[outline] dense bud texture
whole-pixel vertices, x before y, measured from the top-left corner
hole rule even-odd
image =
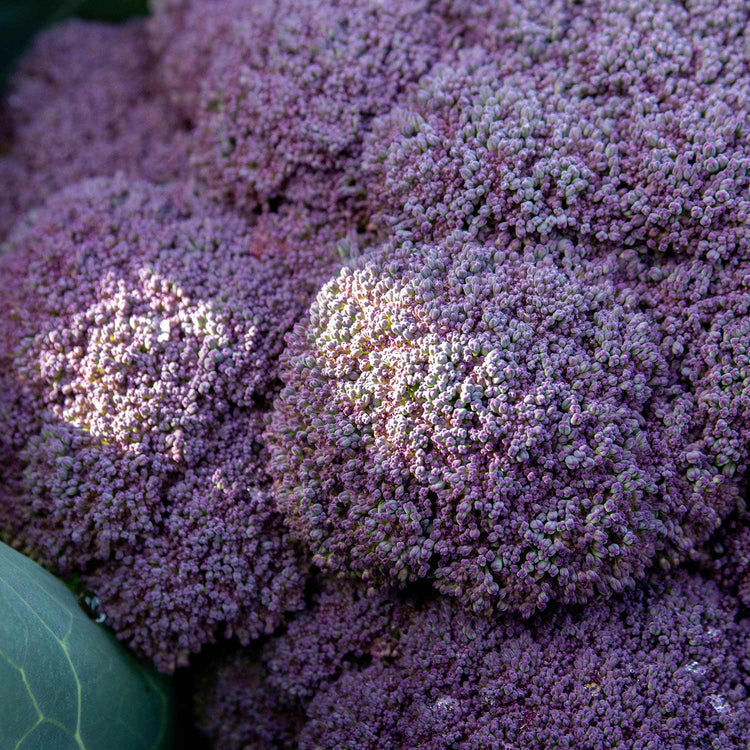
[[[737,587],[738,596],[746,607],[750,607],[750,523],[746,515],[743,525],[728,529],[724,546],[724,555],[725,559],[720,570],[720,577],[725,583]]]
[[[748,20],[747,4],[654,2],[605,2],[590,0],[577,9],[554,6],[540,23],[533,19],[532,3],[510,3],[520,15],[515,37],[502,22],[489,35],[497,46],[465,52],[458,63],[434,67],[417,92],[375,123],[363,156],[373,221],[386,232],[405,232],[419,240],[461,229],[485,236],[499,230],[544,241],[555,231],[575,232],[580,242],[608,249],[614,245],[660,252],[680,252],[715,260],[748,253],[748,182],[750,175],[746,115],[750,99],[747,44],[743,32]],[[508,10],[501,7],[495,13],[504,19]]]
[[[174,179],[181,171],[185,159],[182,144],[183,133],[179,118],[154,78],[152,57],[145,41],[145,22],[134,21],[118,26],[71,20],[41,34],[11,80],[5,104],[13,135],[9,153],[0,157],[0,237],[20,215],[58,190],[82,178],[114,175],[117,171],[158,182]]]
[[[255,0],[251,3],[246,0],[151,0],[153,14],[147,20],[148,43],[156,62],[156,73],[173,103],[185,117],[192,121],[197,117],[201,107],[201,92],[216,57],[231,43],[241,26],[243,33],[254,34],[256,39],[273,34],[276,3],[271,0]],[[248,56],[255,54],[255,45],[247,49]]]
[[[378,658],[387,658],[400,628],[406,624],[410,611],[401,604],[397,598],[386,591],[369,591],[363,584],[342,580],[327,580],[313,605],[290,622],[283,637],[274,638],[263,648],[262,660],[266,673],[266,687],[301,712],[322,687],[335,680],[345,671],[369,663]]]
[[[715,264],[702,259],[676,258],[649,259],[634,250],[620,252],[619,264],[642,303],[648,307],[660,330],[660,349],[670,364],[669,381],[690,395],[682,400],[679,413],[664,417],[667,428],[682,422],[690,441],[685,458],[691,466],[688,475],[697,481],[696,488],[706,489],[723,481],[721,477],[734,480],[740,489],[747,470],[750,453],[750,338],[750,262],[740,257]]]
[[[85,570],[99,590],[103,608],[120,634],[169,670],[210,639],[219,623],[245,641],[276,626],[285,610],[299,605],[305,569],[271,503],[260,442],[267,405],[275,392],[276,365],[284,335],[301,314],[309,299],[289,269],[289,257],[266,244],[269,226],[257,236],[241,219],[205,211],[195,200],[176,191],[118,178],[83,182],[59,194],[12,234],[4,261],[4,281],[12,292],[4,317],[16,345],[9,347],[8,364],[19,401],[32,400],[37,420],[19,426],[33,433],[11,438],[22,443],[23,476],[15,482],[15,499],[3,511],[5,529],[15,544],[23,544],[60,571]]]
[[[630,747],[634,748],[741,748],[750,718],[750,702],[746,688],[750,666],[750,633],[745,622],[735,622],[738,602],[698,575],[682,573],[651,579],[638,590],[579,607],[545,613],[527,622],[510,616],[493,620],[466,613],[448,599],[417,605],[362,593],[334,585],[314,608],[298,616],[284,635],[268,643],[259,656],[239,655],[215,668],[197,699],[215,747],[246,748],[262,726],[265,741],[253,747],[345,748],[461,748],[467,750]],[[302,730],[291,742],[273,723],[274,714],[261,712],[272,696],[272,706],[284,708]],[[245,716],[262,716],[258,724],[250,725]]]
[[[386,247],[326,285],[290,340],[282,362],[282,390],[269,432],[280,503],[292,527],[311,546],[316,564],[376,580],[410,581],[425,577],[475,611],[495,606],[528,614],[552,601],[583,601],[596,592],[616,592],[633,583],[656,558],[672,563],[710,535],[736,499],[735,487],[691,445],[692,396],[668,381],[669,363],[661,351],[659,327],[637,307],[637,297],[622,285],[614,258],[586,262],[568,240],[524,248],[516,241],[480,244],[460,235],[438,245]]]
[[[357,166],[363,138],[373,117],[385,113],[409,85],[417,81],[450,47],[457,26],[437,12],[429,0],[366,1],[338,0],[311,3],[304,0],[239,4],[233,0],[167,4],[154,21],[152,33],[163,50],[162,63],[168,81],[185,82],[192,76],[183,102],[199,102],[197,111],[190,114],[196,125],[190,161],[210,193],[245,210],[279,196],[326,208],[362,200]],[[199,50],[198,57],[179,54],[182,45]],[[211,61],[207,70],[192,70],[206,55]],[[203,17],[210,16],[205,30]]]
[[[83,579],[88,587],[97,593],[108,623],[138,651],[152,655],[160,669],[165,672],[188,663],[188,655],[214,640],[215,631],[247,645],[252,639],[275,630],[287,610],[301,608],[305,568],[281,523],[269,492],[263,486],[264,468],[257,439],[263,415],[257,414],[244,419],[239,416],[227,424],[215,438],[210,452],[196,468],[186,471],[165,493],[165,520],[154,536],[113,562],[99,566]]]
[[[735,624],[736,602],[702,579],[682,574],[672,579],[658,580],[642,590],[538,621],[528,629],[514,620],[489,621],[461,614],[446,600],[416,614],[393,649],[393,659],[380,659],[360,672],[348,671],[329,690],[321,691],[307,708],[309,720],[299,738],[299,748],[460,748],[481,750],[520,747],[539,749],[592,747],[666,748],[699,747],[740,748],[746,737],[750,708],[746,690],[750,637],[746,622]]]

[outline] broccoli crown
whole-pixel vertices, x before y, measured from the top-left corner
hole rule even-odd
[[[542,241],[556,231],[575,232],[580,242],[597,247],[636,247],[653,252],[676,252],[715,260],[748,253],[747,215],[750,168],[745,117],[750,101],[750,86],[743,33],[748,17],[747,4],[710,2],[688,9],[671,0],[648,2],[584,2],[581,11],[552,14],[541,27],[520,9],[535,3],[511,3],[521,17],[516,36],[501,21],[494,48],[465,51],[460,61],[434,67],[413,93],[375,122],[364,149],[363,164],[372,219],[384,232],[404,232],[415,239],[430,239],[460,228],[482,237],[499,230]]]
[[[319,692],[307,708],[308,720],[299,738],[299,748],[369,747],[488,748],[671,747],[739,747],[746,735],[750,709],[746,689],[750,636],[746,621],[735,623],[737,603],[702,578],[682,572],[675,576],[655,579],[638,591],[596,602],[581,610],[573,608],[536,621],[530,628],[514,619],[490,620],[461,613],[450,600],[442,600],[415,614],[386,659],[379,659],[361,670],[347,670],[329,687]]]
[[[221,622],[245,641],[276,626],[285,609],[300,605],[305,567],[269,497],[261,437],[269,404],[276,391],[277,362],[285,334],[309,303],[300,271],[314,281],[319,271],[302,243],[289,253],[272,239],[281,232],[270,218],[252,228],[236,217],[206,210],[190,195],[121,177],[85,181],[60,193],[12,234],[3,267],[12,303],[4,311],[10,345],[7,366],[17,403],[30,402],[35,419],[9,421],[8,430],[24,429],[10,441],[21,445],[22,476],[14,481],[13,501],[3,505],[3,525],[16,545],[25,545],[58,571],[85,570],[100,589],[102,605],[119,633],[168,670],[199,648]],[[292,222],[286,228],[291,243],[301,232]],[[290,272],[305,259],[307,266]]]
[[[566,238],[524,248],[516,239],[480,244],[461,234],[439,244],[386,246],[354,268],[346,268],[320,292],[307,318],[295,330],[284,353],[281,376],[285,386],[277,401],[268,434],[280,503],[292,528],[310,545],[318,566],[357,573],[367,580],[409,581],[428,577],[439,591],[459,597],[467,607],[513,609],[529,614],[552,600],[579,601],[632,584],[656,558],[672,564],[711,534],[736,501],[737,488],[691,439],[699,411],[692,394],[669,381],[670,367],[655,320],[639,309],[638,296],[621,278],[615,257],[588,262]]]
[[[13,136],[8,154],[0,157],[0,181],[4,184],[0,199],[0,239],[23,212],[42,202],[54,192],[86,177],[109,176],[120,170],[131,176],[162,182],[175,178],[181,172],[184,159],[181,140],[184,136],[179,119],[153,76],[153,60],[146,43],[144,21],[137,20],[118,26],[71,20],[42,32],[10,81],[5,104]]]
[[[273,3],[199,2],[166,6],[161,17],[157,15],[153,31],[167,79],[189,93],[181,98],[196,109],[190,114],[196,125],[192,146],[191,164],[211,194],[245,209],[279,196],[313,205],[332,206],[358,198],[358,165],[362,137],[373,117],[387,111],[404,90],[426,72],[449,46],[457,30],[426,0],[374,1],[335,0],[312,3],[302,0],[286,0]],[[199,50],[198,55],[181,55],[183,48]],[[210,14],[207,36],[201,19]],[[196,70],[205,58],[209,61],[202,71]]]
[[[0,110],[0,537],[82,587],[84,600],[130,646],[165,672],[197,665],[196,726],[220,748],[732,748],[745,747],[750,723],[750,574],[747,493],[750,459],[750,2],[742,0],[151,0],[152,15],[117,27],[71,20],[41,34],[9,83]],[[191,656],[223,636],[226,640],[197,661]]]
[[[588,604],[548,612],[526,621],[510,616],[494,620],[467,613],[449,598],[418,604],[383,594],[368,594],[360,587],[330,581],[314,607],[296,617],[285,634],[271,640],[257,656],[244,651],[210,669],[196,700],[206,718],[204,725],[217,747],[244,747],[263,730],[265,739],[254,747],[346,748],[497,748],[702,747],[739,748],[750,717],[750,702],[746,691],[750,638],[747,621],[736,622],[738,602],[698,574],[681,572],[649,578],[639,589]],[[269,701],[289,718],[282,736],[272,714],[261,711]],[[289,740],[289,724],[296,726],[300,734]],[[260,716],[257,726],[248,724],[247,716]]]

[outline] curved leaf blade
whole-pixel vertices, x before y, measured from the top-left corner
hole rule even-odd
[[[140,665],[108,631],[88,618],[64,584],[31,560],[0,542],[0,706],[0,747],[21,750],[55,748],[61,750],[95,750],[100,747],[115,750],[159,750],[172,746],[171,699],[168,680]]]

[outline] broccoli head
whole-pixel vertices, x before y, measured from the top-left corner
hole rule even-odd
[[[7,344],[4,372],[10,387],[9,404],[25,404],[30,419],[13,418],[14,408],[3,409],[11,448],[21,445],[9,502],[3,505],[3,528],[16,546],[23,546],[60,573],[80,572],[100,593],[101,606],[115,629],[165,670],[181,664],[220,628],[246,641],[277,626],[285,610],[300,606],[307,565],[273,506],[261,436],[277,384],[277,363],[285,335],[308,305],[309,292],[330,262],[304,235],[315,230],[291,213],[262,218],[252,228],[235,216],[205,209],[189,192],[120,178],[88,180],[64,190],[15,228],[3,259],[3,278],[11,300],[4,310]]]

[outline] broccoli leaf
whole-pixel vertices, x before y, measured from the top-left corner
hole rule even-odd
[[[98,748],[133,750],[170,747],[172,730],[170,683],[163,677],[140,665],[107,629],[88,618],[66,585],[29,559],[0,542],[0,735],[0,747],[19,750],[54,748],[61,750],[94,750]]]

